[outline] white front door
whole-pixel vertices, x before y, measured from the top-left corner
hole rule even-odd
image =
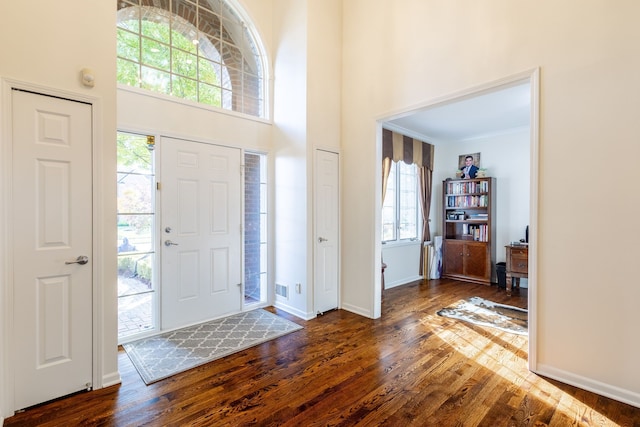
[[[161,316],[163,329],[172,329],[238,312],[242,309],[242,264],[241,255],[242,239],[241,194],[241,151],[237,149],[178,139],[163,137],[161,143],[161,219],[162,253]]]
[[[92,106],[84,103],[15,90],[12,94],[12,132],[13,166],[12,180],[14,325],[13,365],[15,369],[15,409],[20,409],[91,387],[92,373]],[[79,257],[86,257],[86,261],[75,262]]]
[[[315,311],[321,313],[338,307],[338,282],[339,232],[339,169],[338,154],[317,149],[315,173],[316,178],[315,195],[315,243],[314,282]]]

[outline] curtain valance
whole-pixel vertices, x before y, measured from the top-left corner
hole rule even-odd
[[[423,166],[430,170],[433,170],[433,163],[434,145],[397,133],[387,129],[383,129],[382,154],[383,161],[386,157],[396,162],[401,160],[408,164],[416,164],[419,166]]]

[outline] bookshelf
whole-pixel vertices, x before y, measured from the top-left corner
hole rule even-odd
[[[492,275],[496,252],[495,245],[495,192],[496,184],[495,178],[477,178],[475,179],[456,179],[443,181],[443,277],[451,278],[490,285],[492,281]]]

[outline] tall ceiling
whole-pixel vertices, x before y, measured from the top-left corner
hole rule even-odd
[[[467,141],[479,138],[506,133],[529,126],[530,120],[530,83],[526,82],[517,85],[501,88],[477,95],[470,96],[409,112],[401,116],[385,122],[385,127],[394,130],[422,138],[429,142],[435,143],[449,141]]]

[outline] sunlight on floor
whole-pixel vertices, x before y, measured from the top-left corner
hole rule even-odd
[[[528,337],[485,328],[490,332],[486,335],[482,335],[474,331],[471,326],[462,322],[452,322],[435,315],[427,315],[421,319],[421,323],[432,329],[437,336],[453,348],[474,362],[488,369],[520,389],[524,389],[529,394],[543,402],[556,407],[552,421],[563,415],[568,419],[585,416],[589,419],[596,420],[600,426],[617,426],[611,420],[591,407],[561,390],[529,370],[526,350],[521,350],[527,348]],[[518,370],[511,368],[507,365],[514,365]],[[556,402],[554,396],[559,396]],[[521,374],[527,372],[526,376]]]

